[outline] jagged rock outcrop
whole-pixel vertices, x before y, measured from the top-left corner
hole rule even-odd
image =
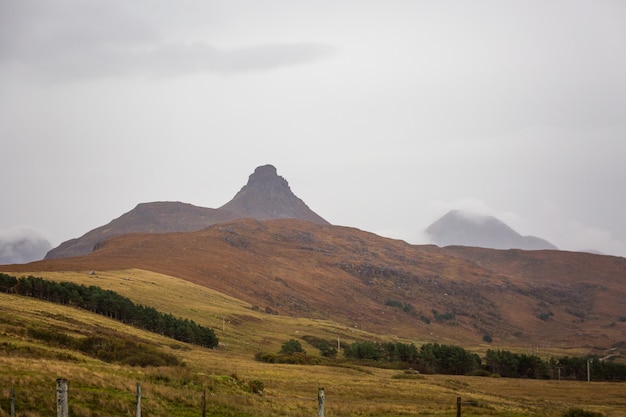
[[[219,208],[234,212],[242,216],[262,220],[290,218],[309,221],[318,224],[331,224],[311,210],[301,199],[294,195],[285,179],[277,174],[276,168],[271,165],[265,165],[257,168],[249,177],[248,183],[239,191],[231,201]]]
[[[541,250],[546,249],[557,250],[558,248],[546,240],[532,236],[522,236],[503,222],[492,216],[477,215],[459,210],[452,210],[429,226],[426,231],[432,242],[440,246],[449,246],[453,245],[468,246],[498,249],[512,249]]]

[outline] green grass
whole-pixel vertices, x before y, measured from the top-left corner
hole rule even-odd
[[[17,401],[17,414],[29,417],[49,416],[55,413],[55,379],[61,377],[69,380],[70,415],[79,417],[118,416],[134,415],[136,382],[141,382],[143,413],[150,416],[201,416],[202,394],[206,390],[207,414],[217,416],[310,416],[317,412],[317,387],[326,388],[326,416],[455,416],[457,395],[463,398],[463,416],[559,416],[572,407],[603,413],[608,417],[626,415],[625,384],[527,380],[501,378],[406,374],[398,371],[355,366],[339,363],[333,366],[271,364],[254,361],[254,352],[278,352],[284,342],[292,338],[301,340],[309,355],[315,355],[317,350],[305,343],[301,336],[309,335],[329,340],[401,340],[371,334],[333,322],[271,315],[253,309],[250,305],[211,290],[175,278],[144,271],[124,271],[88,273],[32,273],[43,278],[100,286],[167,313],[192,320],[215,329],[222,345],[214,351],[178,342],[78,309],[0,293],[0,417],[8,416],[9,388],[15,385]],[[177,358],[179,366],[133,367],[113,361],[108,363],[77,349],[68,349],[64,342],[96,336],[132,340]],[[263,396],[251,392],[250,382],[263,382]],[[29,329],[48,329],[49,333],[31,333]]]

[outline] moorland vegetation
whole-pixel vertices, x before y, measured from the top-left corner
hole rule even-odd
[[[537,355],[490,349],[486,351],[484,362],[480,356],[456,345],[425,343],[418,348],[414,343],[358,341],[334,349],[331,341],[305,334],[302,339],[318,349],[321,356],[315,358],[308,355],[298,340],[290,339],[283,343],[278,354],[259,352],[254,356],[257,360],[270,363],[303,364],[331,364],[337,361],[337,351],[342,349],[343,361],[381,367],[411,369],[428,374],[469,375],[485,376],[492,375],[513,378],[586,380],[592,374],[595,381],[626,381],[626,365],[596,356],[578,357],[561,356],[543,359]],[[85,309],[179,341],[210,348],[216,348],[219,342],[212,329],[196,324],[193,320],[176,318],[171,314],[164,314],[151,307],[137,304],[113,291],[69,282],[57,282],[30,275],[19,278],[0,272],[0,291],[32,297],[61,304]],[[66,348],[75,348],[102,360],[111,361],[116,357],[119,362],[133,365],[148,365],[177,364],[176,358],[170,355],[159,355],[156,351],[113,336],[78,339],[49,330],[30,328],[28,333],[33,337]],[[140,349],[141,354],[133,353]]]
[[[143,271],[121,271],[97,274],[61,272],[44,274],[47,280],[97,283],[102,288],[115,288],[138,304],[158,306],[159,311],[191,319],[204,325],[221,323],[227,313],[226,326],[218,329],[222,343],[215,350],[180,342],[88,310],[0,291],[0,373],[6,382],[0,390],[0,417],[8,416],[9,384],[15,386],[17,413],[32,417],[54,414],[54,380],[59,377],[69,378],[71,415],[79,417],[124,416],[134,413],[134,384],[140,381],[144,393],[143,406],[145,415],[163,416],[168,415],[186,416],[200,415],[204,390],[208,404],[206,414],[220,416],[305,416],[315,413],[317,387],[325,386],[327,395],[326,411],[333,416],[439,416],[454,415],[456,396],[463,396],[463,416],[535,416],[562,417],[566,411],[572,416],[620,416],[626,408],[626,400],[621,395],[623,383],[593,381],[590,386],[586,381],[497,378],[420,373],[389,363],[346,358],[343,353],[350,346],[371,343],[378,348],[389,343],[378,340],[379,336],[328,322],[266,314],[219,293],[169,277]],[[299,354],[322,361],[319,366],[270,364],[254,360],[251,349],[269,345],[268,351]],[[337,344],[327,339],[332,333],[341,337],[341,352],[335,352]],[[163,354],[161,363],[151,352]],[[131,358],[150,357],[152,362]],[[484,350],[477,349],[477,355],[484,357]]]

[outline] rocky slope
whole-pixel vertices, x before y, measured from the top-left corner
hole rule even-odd
[[[290,218],[304,220],[319,224],[330,224],[314,212],[299,198],[294,195],[285,179],[277,175],[276,167],[269,165],[264,165],[257,168],[250,176],[248,182],[235,196],[231,201],[219,208],[223,210],[228,210],[236,213],[242,217],[246,217],[261,220]]]

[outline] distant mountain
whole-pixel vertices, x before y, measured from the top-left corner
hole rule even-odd
[[[503,222],[492,216],[477,215],[459,210],[452,210],[436,221],[427,228],[426,232],[430,237],[432,242],[442,247],[454,245],[501,249],[514,249],[537,250],[548,249],[557,250],[558,248],[546,240],[532,236],[522,236]]]
[[[46,254],[45,259],[63,258],[84,255],[93,251],[99,243],[111,237],[134,233],[162,233],[198,231],[210,226],[239,218],[251,218],[259,220],[290,218],[308,221],[318,224],[330,224],[314,212],[300,199],[292,193],[286,180],[278,175],[274,166],[265,165],[257,168],[250,176],[248,182],[231,201],[217,209],[200,207],[180,202],[161,202],[141,203],[133,209],[105,225],[92,230],[79,238],[68,240]]]
[[[261,220],[280,219],[289,218],[309,221],[318,224],[326,225],[331,224],[311,210],[303,201],[293,194],[286,180],[277,174],[276,168],[271,165],[265,165],[257,168],[249,177],[248,183],[239,191],[231,201],[222,206],[219,210],[228,210],[236,213],[242,217],[246,217]]]
[[[52,247],[49,241],[37,232],[29,228],[19,228],[7,231],[0,232],[0,264],[17,264],[26,263],[42,259],[46,253]]]

